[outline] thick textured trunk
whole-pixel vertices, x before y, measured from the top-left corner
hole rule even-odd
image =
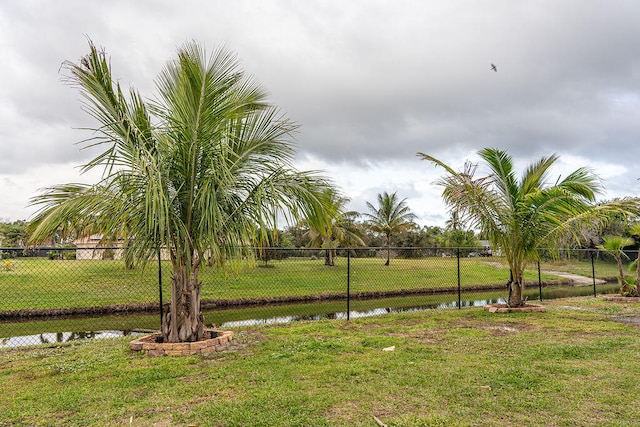
[[[519,307],[524,305],[524,301],[523,294],[524,286],[523,273],[516,273],[514,278],[513,269],[510,274],[509,286],[508,305],[510,307]]]
[[[333,250],[329,249],[326,249],[325,252],[325,265],[328,266],[334,266]]]
[[[334,266],[334,260],[336,253],[335,254],[335,249],[332,249],[332,240],[329,236],[325,236],[324,238],[323,236],[323,247],[325,247],[325,265],[328,266]]]
[[[518,307],[524,304],[523,295],[523,285],[515,280],[510,283],[509,287],[508,306],[511,307]]]
[[[197,274],[188,275],[185,267],[177,268],[172,279],[172,295],[169,311],[164,314],[162,325],[162,334],[164,342],[191,342],[200,340],[204,338],[204,318],[201,311],[200,296],[200,283],[198,283]]]

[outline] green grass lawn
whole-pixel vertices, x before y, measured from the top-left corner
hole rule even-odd
[[[129,351],[127,338],[77,342],[71,344],[0,350],[0,425],[104,425],[293,426],[376,426],[374,416],[390,426],[634,426],[640,418],[638,387],[640,343],[640,304],[606,302],[599,298],[587,297],[546,302],[547,313],[495,315],[478,308],[405,313],[343,321],[323,321],[235,329],[236,337],[228,350],[208,356],[151,359]],[[382,350],[395,345],[395,352]]]
[[[156,263],[130,270],[125,269],[123,261],[59,260],[20,258],[13,261],[12,271],[0,270],[0,310],[15,310],[19,309],[100,306],[114,304],[145,303],[158,301],[158,269]],[[347,284],[347,259],[338,257],[335,267],[325,267],[322,259],[291,258],[280,261],[271,260],[266,267],[245,262],[237,262],[223,270],[207,267],[202,269],[200,276],[203,283],[202,299],[262,298],[330,294],[345,294]],[[387,268],[381,259],[355,258],[350,261],[350,288],[352,292],[369,292],[437,288],[456,288],[458,279],[457,258],[394,259]],[[460,258],[460,280],[463,288],[481,285],[505,284],[509,275],[503,258]],[[591,262],[546,262],[542,269],[565,270],[591,276]],[[597,277],[611,277],[616,275],[615,264],[599,262],[596,271]],[[169,298],[170,264],[166,261],[163,265],[163,285],[165,300]],[[538,280],[536,267],[532,266],[526,272],[526,280],[535,284]],[[543,273],[542,280],[551,283],[560,281],[559,277]]]

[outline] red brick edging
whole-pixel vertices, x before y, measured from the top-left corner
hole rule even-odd
[[[136,339],[129,343],[131,351],[143,351],[148,357],[169,356],[180,356],[202,354],[206,354],[223,350],[233,337],[233,331],[207,330],[204,335],[210,338],[194,342],[168,343],[159,343],[155,340],[160,334],[157,333]]]
[[[546,307],[541,305],[533,304],[527,304],[523,307],[509,307],[504,304],[490,304],[484,306],[484,310],[494,313],[522,312],[546,312]]]

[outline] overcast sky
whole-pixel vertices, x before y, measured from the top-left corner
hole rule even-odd
[[[640,0],[461,1],[275,1],[124,1],[80,0],[76,1],[2,0],[0,6],[0,220],[28,219],[35,210],[26,204],[42,187],[69,182],[90,182],[97,177],[79,175],[77,168],[91,157],[77,143],[90,135],[78,128],[96,125],[82,110],[77,90],[64,84],[61,63],[66,60],[76,61],[88,51],[87,37],[107,51],[120,84],[137,88],[144,96],[154,97],[154,79],[183,42],[196,39],[211,51],[222,44],[238,54],[242,67],[268,90],[272,102],[299,124],[297,168],[324,170],[352,200],[349,208],[362,212],[384,190],[405,198],[421,224],[442,226],[449,215],[440,200],[441,190],[433,184],[443,171],[415,157],[419,150],[461,169],[466,159],[477,160],[476,152],[487,145],[510,151],[519,168],[544,155],[561,155],[553,178],[581,166],[591,166],[603,180],[606,198],[640,195],[640,40]]]

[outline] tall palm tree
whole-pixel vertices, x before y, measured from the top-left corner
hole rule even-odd
[[[446,175],[437,182],[443,189],[443,199],[447,205],[458,211],[463,221],[470,221],[471,226],[480,229],[481,234],[487,236],[504,254],[510,266],[509,295],[507,304],[512,307],[523,306],[523,276],[526,263],[538,258],[537,248],[556,244],[559,237],[569,232],[575,239],[587,224],[603,224],[615,213],[622,215],[632,215],[638,212],[639,199],[628,199],[599,204],[594,200],[601,188],[597,176],[587,168],[579,168],[564,178],[549,185],[548,178],[549,170],[559,157],[555,155],[541,158],[528,166],[519,181],[514,170],[512,158],[504,151],[492,148],[484,148],[478,153],[490,170],[487,176],[476,177],[477,166],[467,161],[462,172],[457,172],[436,158],[423,153],[418,153],[419,157],[445,169]]]
[[[354,220],[359,214],[354,211],[345,211],[345,206],[350,200],[349,198],[340,196],[335,189],[329,188],[323,193],[324,205],[331,207],[324,211],[329,214],[323,218],[321,215],[316,215],[305,222],[309,229],[305,236],[310,239],[310,245],[325,248],[325,265],[330,266],[334,266],[334,261],[336,248],[343,246],[364,246],[365,244],[361,236],[361,231],[357,226]]]
[[[416,217],[410,210],[406,203],[406,199],[398,200],[397,193],[389,194],[385,192],[377,195],[378,206],[375,206],[369,202],[366,202],[370,212],[362,214],[367,218],[367,226],[373,231],[384,235],[386,239],[387,251],[387,258],[385,264],[387,267],[390,263],[390,254],[391,238],[393,234],[416,226],[413,221]]]
[[[84,166],[84,170],[103,168],[103,179],[96,185],[67,184],[51,187],[31,202],[41,207],[33,221],[32,242],[44,239],[61,224],[70,224],[69,228],[102,233],[106,236],[130,235],[127,256],[147,261],[162,247],[169,251],[172,265],[171,303],[161,323],[164,342],[198,341],[204,337],[204,321],[200,305],[201,284],[198,275],[202,262],[210,258],[219,263],[239,252],[239,247],[255,243],[257,230],[273,230],[274,205],[293,216],[322,212],[322,194],[328,183],[314,174],[298,172],[291,168],[295,148],[290,134],[297,127],[267,102],[264,90],[241,71],[235,56],[222,48],[210,56],[195,42],[186,44],[178,50],[178,58],[166,65],[156,81],[158,96],[155,101],[146,101],[133,89],[126,95],[114,79],[107,56],[90,42],[90,53],[77,64],[65,62],[71,84],[78,86],[85,101],[85,108],[99,123],[89,144],[105,150]]]

